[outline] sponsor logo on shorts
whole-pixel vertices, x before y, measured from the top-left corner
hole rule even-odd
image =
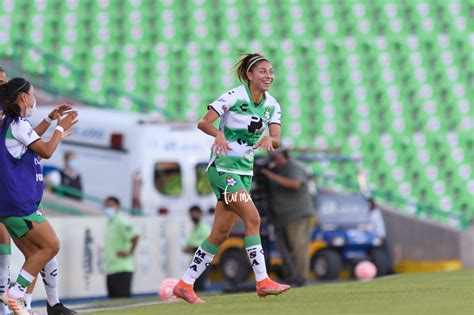
[[[231,202],[235,202],[240,201],[247,202],[251,201],[251,196],[247,193],[240,193],[239,197],[237,192],[232,193],[228,193],[227,190],[229,186],[235,186],[237,182],[236,181],[231,175],[227,176],[227,184],[224,191],[224,200],[227,205]]]
[[[235,186],[237,182],[236,181],[233,177],[229,175],[228,177],[227,175],[227,186]]]

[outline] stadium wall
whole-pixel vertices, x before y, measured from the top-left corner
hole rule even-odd
[[[392,254],[395,266],[395,271],[400,272],[425,271],[432,271],[454,269],[462,268],[464,261],[461,261],[464,256],[469,256],[469,252],[472,252],[472,247],[462,245],[465,238],[463,231],[443,225],[427,219],[418,219],[389,207],[381,207],[383,212],[387,231],[387,237]]]
[[[70,218],[48,218],[61,242],[61,249],[57,257],[60,270],[59,296],[64,299],[94,298],[106,296],[106,280],[104,254],[104,245],[106,217],[96,217]],[[164,278],[179,278],[188,265],[190,257],[181,251],[191,226],[188,217],[179,218],[147,217],[135,218],[130,218],[140,236],[140,240],[134,256],[136,270],[133,279],[132,294],[145,294],[157,292],[157,288]],[[15,246],[12,257],[11,275],[14,280],[23,262],[23,257]],[[46,298],[42,282],[38,280],[33,297],[35,301],[42,300]]]
[[[461,259],[465,268],[474,268],[474,224],[472,224],[468,230],[463,232],[462,231],[461,246]]]

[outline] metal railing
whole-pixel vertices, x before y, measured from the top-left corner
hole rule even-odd
[[[47,51],[32,43],[24,40],[17,40],[14,45],[12,61],[12,68],[7,70],[11,76],[19,76],[24,73],[28,73],[28,80],[42,89],[54,95],[65,95],[69,97],[74,98],[85,104],[96,107],[107,108],[111,108],[110,104],[117,104],[119,99],[126,99],[136,105],[140,112],[158,112],[167,120],[176,120],[180,119],[167,110],[158,107],[146,100],[121,90],[113,86],[112,82],[106,82],[104,92],[105,101],[101,102],[95,99],[92,99],[83,93],[83,89],[85,78],[84,70],[70,63],[59,57],[54,53]],[[54,85],[52,69],[61,67],[71,72],[71,79],[74,83],[74,88],[70,89],[66,92],[63,87]],[[25,69],[24,60],[25,56],[32,49],[35,53],[38,65],[44,65],[44,70],[38,76]]]

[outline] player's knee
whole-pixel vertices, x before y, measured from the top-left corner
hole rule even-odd
[[[257,212],[256,214],[249,216],[245,221],[246,228],[254,230],[255,229],[259,230],[261,221],[260,217]]]
[[[60,249],[60,243],[58,239],[57,238],[55,239],[50,241],[44,249],[46,252],[46,254],[52,258],[57,255]]]

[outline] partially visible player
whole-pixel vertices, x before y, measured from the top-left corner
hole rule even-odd
[[[237,77],[244,84],[225,93],[209,106],[208,111],[198,123],[198,128],[215,139],[208,168],[208,174],[212,188],[218,200],[216,207],[213,227],[209,236],[196,251],[189,267],[173,290],[174,294],[190,303],[205,303],[194,292],[193,285],[196,280],[211,263],[221,244],[226,240],[239,217],[243,220],[245,227],[244,245],[256,278],[256,291],[259,296],[277,295],[288,290],[290,286],[276,283],[267,276],[264,254],[259,233],[260,227],[260,216],[249,194],[253,174],[254,150],[272,151],[279,146],[281,129],[280,124],[281,111],[278,102],[267,92],[274,79],[273,69],[268,59],[258,53],[244,55],[235,66]],[[219,130],[213,126],[213,122],[220,118]],[[268,125],[269,135],[261,137]]]
[[[9,284],[10,276],[10,267],[11,245],[10,236],[4,225],[0,223],[0,297],[7,289]],[[0,89],[7,81],[7,75],[5,70],[0,66]],[[4,304],[0,302],[0,315],[5,315],[9,313],[8,307]],[[3,107],[0,102],[0,118],[3,114]]]
[[[6,83],[7,81],[7,75],[5,70],[1,67],[0,68],[0,85],[2,85]]]
[[[76,314],[76,312],[65,307],[59,300],[58,286],[59,270],[56,258],[48,262],[41,272],[47,298],[47,311],[48,315],[71,314]],[[11,239],[9,234],[4,225],[0,222],[0,297],[6,290],[10,282]],[[55,120],[66,112],[73,108],[67,104],[63,104],[54,108],[42,122],[43,126],[38,127],[33,130],[40,136],[48,129],[43,127],[49,125]],[[25,304],[28,310],[31,311],[32,294],[36,280],[28,288],[25,295]],[[0,86],[7,82],[7,75],[3,68],[0,67]],[[0,302],[0,315],[9,314],[8,306]],[[15,147],[19,146],[20,142],[11,141],[10,153],[15,155]],[[40,205],[39,209],[44,215],[44,212]]]
[[[49,158],[54,152],[62,138],[70,134],[72,126],[77,122],[77,112],[71,109],[62,119],[60,112],[56,113],[58,124],[49,141],[43,141],[40,137],[50,126],[51,121],[43,120],[34,130],[25,118],[30,116],[34,113],[36,106],[36,100],[33,86],[26,80],[22,78],[15,78],[0,87],[0,101],[4,108],[3,116],[0,121],[0,189],[2,193],[0,197],[0,222],[4,224],[18,247],[25,257],[25,262],[16,282],[2,295],[2,299],[14,313],[24,315],[29,314],[24,303],[24,296],[26,290],[37,275],[54,257],[59,249],[59,243],[54,232],[49,224],[38,210],[43,190],[42,174],[39,158]]]

